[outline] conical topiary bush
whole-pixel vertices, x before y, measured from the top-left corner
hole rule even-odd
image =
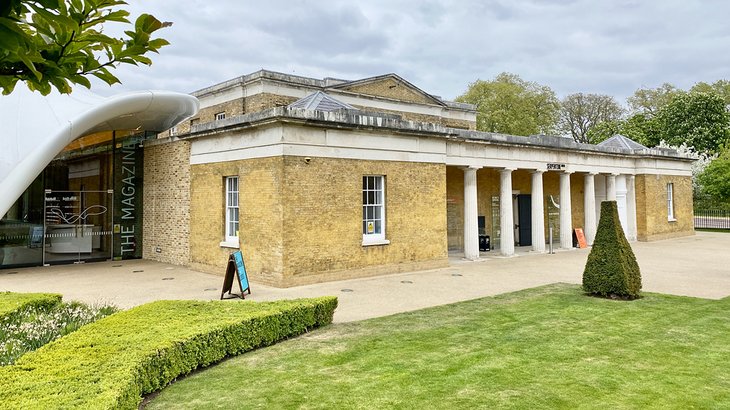
[[[634,254],[625,236],[619,219],[616,201],[603,201],[601,205],[601,213],[595,239],[583,273],[583,288],[586,293],[608,297],[615,297],[629,299],[638,298],[641,287],[641,273]]]

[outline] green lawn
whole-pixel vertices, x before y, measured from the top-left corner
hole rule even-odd
[[[439,408],[605,408],[730,408],[730,298],[718,301],[653,294],[631,302],[585,297],[576,285],[553,285],[519,292],[354,323],[333,325],[292,340],[236,357],[170,385],[148,404],[148,408],[399,408],[416,409]]]

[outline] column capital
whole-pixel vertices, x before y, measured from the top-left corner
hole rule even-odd
[[[501,170],[500,168],[500,173],[510,172],[510,173],[516,170],[515,168],[502,168]]]
[[[482,168],[483,167],[473,165],[469,165],[467,166],[460,166],[459,168],[465,172],[470,171],[476,171]]]
[[[547,170],[539,169],[534,169],[529,172],[532,174],[544,174],[546,171]]]
[[[574,173],[576,171],[567,170],[563,170],[558,173],[562,174],[569,175]]]

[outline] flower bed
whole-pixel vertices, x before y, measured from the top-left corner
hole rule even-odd
[[[89,306],[79,302],[61,303],[61,295],[49,294],[13,294],[5,293],[0,295],[0,299],[6,308],[6,314],[0,317],[0,366],[11,364],[26,353],[33,351],[61,337],[71,333],[83,326],[116,312],[117,308],[110,306]]]

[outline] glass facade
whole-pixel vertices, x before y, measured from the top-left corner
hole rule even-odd
[[[77,263],[100,260],[142,258],[142,224],[143,140],[155,137],[154,133],[117,131],[99,133],[80,138],[67,146],[46,168],[0,220],[0,268],[38,266],[46,264]]]

